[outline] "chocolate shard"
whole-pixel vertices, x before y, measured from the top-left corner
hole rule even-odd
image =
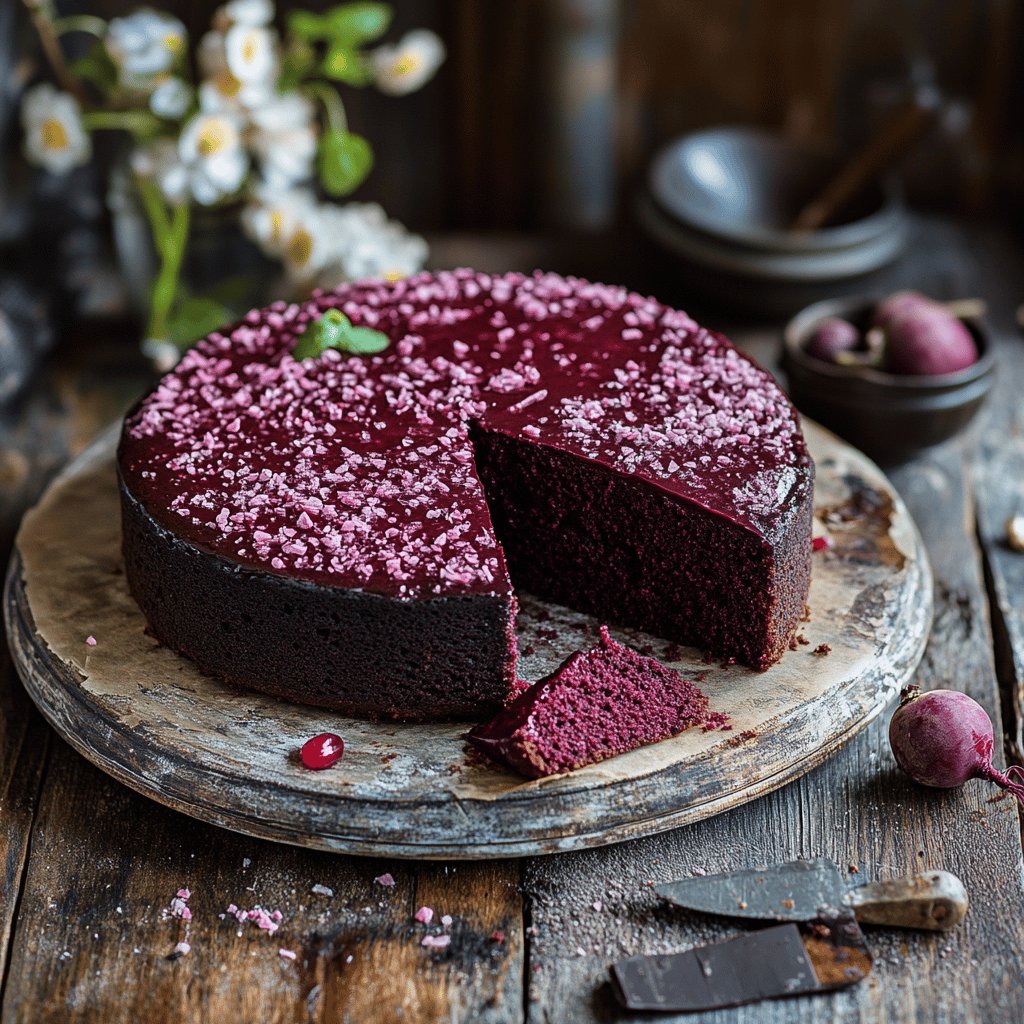
[[[859,982],[871,971],[871,956],[859,928],[851,914],[829,919],[821,918],[805,925],[790,923],[744,934],[729,940],[675,954],[632,957],[612,965],[613,988],[620,1003],[629,1010],[686,1012],[724,1008],[772,998],[833,990]]]

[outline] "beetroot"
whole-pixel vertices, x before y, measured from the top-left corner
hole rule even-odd
[[[911,315],[946,312],[941,304],[915,291],[902,291],[890,295],[876,306],[872,319],[872,326],[886,330],[897,320]]]
[[[941,788],[955,788],[974,778],[985,779],[1008,791],[1024,804],[1024,784],[1011,780],[1010,775],[1024,779],[1024,768],[1012,766],[1003,774],[992,766],[994,739],[992,722],[984,709],[966,694],[957,691],[940,689],[921,694],[918,686],[910,686],[903,693],[901,703],[891,719],[889,733],[890,745],[899,767],[920,784]]]
[[[835,362],[838,353],[853,351],[860,345],[860,333],[852,323],[837,317],[829,317],[822,320],[815,325],[804,345],[806,353],[816,359],[826,362]]]
[[[972,334],[961,321],[939,307],[934,310],[921,308],[892,319],[885,331],[887,369],[894,374],[929,375],[953,373],[966,368],[977,361],[978,354]]]

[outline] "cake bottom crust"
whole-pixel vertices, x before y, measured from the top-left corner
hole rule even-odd
[[[205,673],[219,677],[234,687],[258,690],[294,702],[321,706],[364,717],[409,720],[476,719],[501,708],[515,680],[515,601],[511,596],[491,595],[447,597],[405,601],[360,591],[326,587],[239,566],[187,542],[157,522],[120,481],[125,569],[129,587],[148,623],[152,636],[190,659]]]

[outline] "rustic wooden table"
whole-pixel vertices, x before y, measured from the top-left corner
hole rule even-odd
[[[731,926],[657,906],[650,886],[681,875],[799,857],[828,856],[862,879],[942,866],[961,875],[973,901],[966,923],[949,936],[872,930],[876,968],[866,983],[830,996],[792,999],[684,1019],[719,1022],[871,1021],[1018,1024],[1024,1019],[1024,890],[1020,819],[1015,802],[978,783],[952,793],[922,790],[896,773],[880,720],[823,766],[778,792],[698,825],[600,850],[519,861],[445,864],[373,860],[313,853],[246,838],[198,823],[147,801],[106,777],[54,737],[28,702],[5,656],[0,675],[0,959],[3,1021],[420,1022],[619,1021],[607,984],[607,965],[621,956],[683,948],[726,936]],[[936,625],[917,678],[923,689],[950,685],[972,693],[1006,732],[1006,756],[1020,759],[1024,696],[1024,558],[1004,547],[1002,527],[1010,510],[1024,511],[1024,341],[1012,323],[1024,258],[1000,230],[921,219],[908,256],[892,273],[891,285],[912,284],[940,296],[979,294],[989,299],[1001,350],[997,389],[969,436],[936,449],[891,473],[923,533],[935,574]],[[130,346],[82,336],[63,350],[32,394],[0,424],[0,540],[7,548],[21,512],[56,470],[143,390],[148,374]],[[656,288],[643,266],[604,246],[552,248],[534,240],[445,239],[434,250],[439,259],[491,268],[539,264]],[[450,948],[422,949],[413,915],[422,904],[453,917]],[[775,362],[779,325],[733,326],[732,335],[766,364]],[[276,935],[220,917],[229,903],[283,912]],[[164,912],[180,888],[190,888],[189,955],[168,956],[186,935],[186,922]],[[670,278],[656,285],[661,297],[674,300]],[[385,871],[395,876],[393,889],[373,883]]]

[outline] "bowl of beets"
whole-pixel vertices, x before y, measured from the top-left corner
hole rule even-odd
[[[820,422],[880,462],[890,464],[904,461],[923,449],[949,439],[965,427],[979,409],[993,381],[994,347],[974,303],[942,303],[910,290],[883,297],[841,298],[815,303],[796,315],[787,325],[784,336],[784,361],[791,397],[802,413]]]

